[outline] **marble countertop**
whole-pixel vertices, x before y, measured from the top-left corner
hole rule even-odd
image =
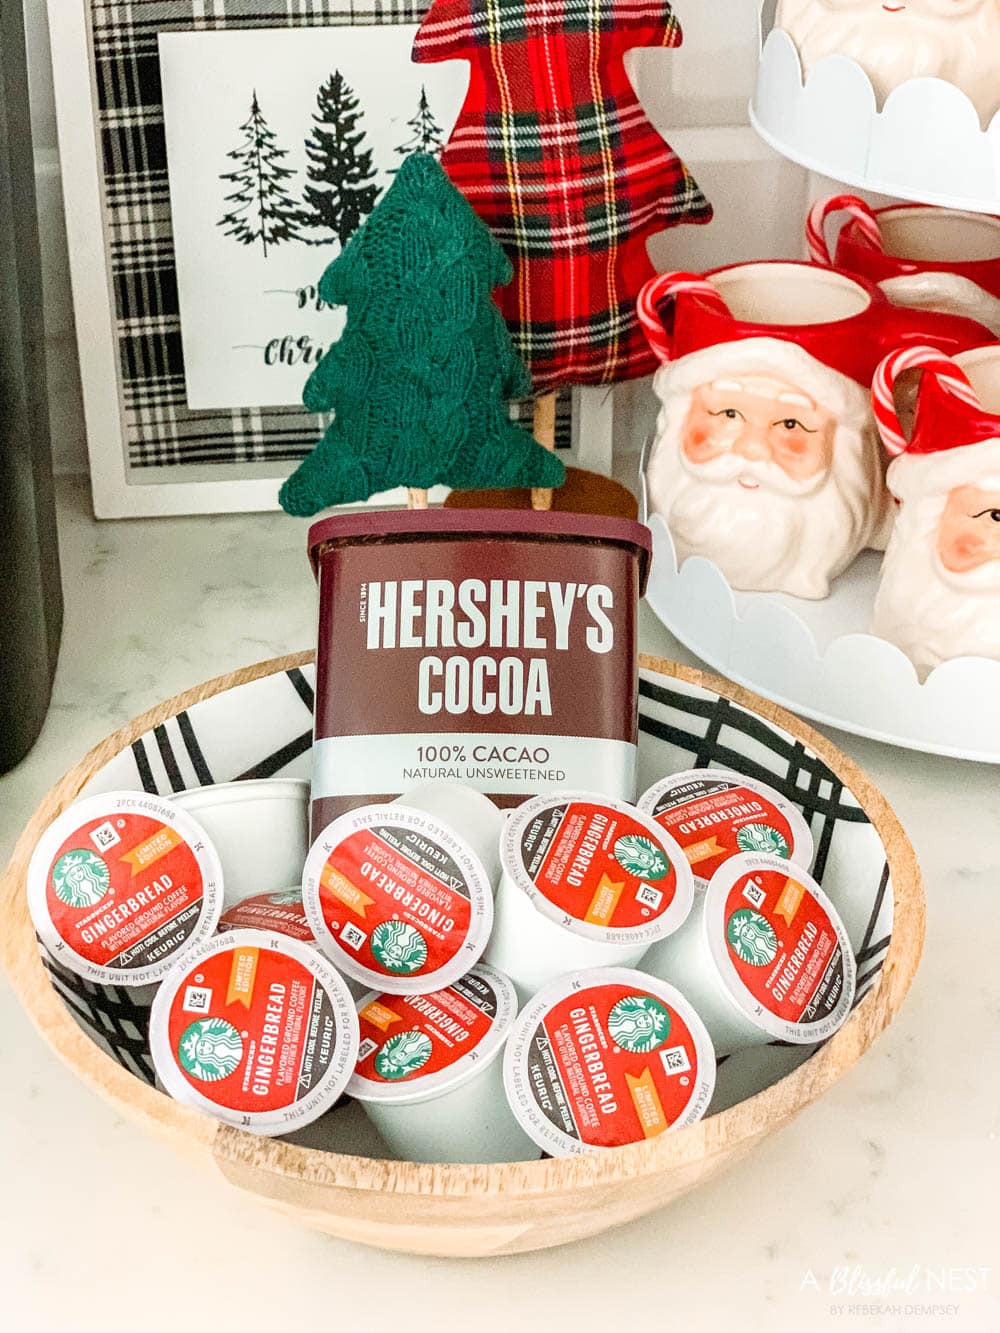
[[[917,847],[926,881],[928,922],[925,958],[901,1017],[828,1096],[738,1165],[660,1213],[569,1248],[492,1261],[455,1262],[386,1254],[310,1233],[244,1199],[123,1120],[58,1062],[0,981],[0,1049],[5,1086],[0,1108],[0,1316],[11,1333],[158,1333],[188,1328],[386,1330],[454,1327],[468,1319],[478,1330],[602,1330],[633,1322],[651,1328],[812,1333],[835,1329],[992,1331],[1000,1328],[1000,1109],[998,919],[1000,788],[995,771],[831,733],[883,788]],[[45,790],[88,746],[157,700],[235,666],[307,646],[314,637],[315,595],[304,552],[305,525],[276,514],[95,524],[83,482],[61,486],[61,541],[67,602],[65,635],[53,706],[40,742],[20,768],[0,781],[0,855],[4,856]],[[644,650],[691,660],[644,608]]]

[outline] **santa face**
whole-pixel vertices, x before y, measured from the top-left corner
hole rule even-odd
[[[776,23],[794,39],[805,70],[825,55],[839,54],[855,59],[867,73],[881,99],[907,79],[931,75],[953,82],[967,93],[986,123],[1000,105],[996,74],[996,54],[1000,41],[1000,0],[779,0]]]
[[[695,554],[713,560],[734,588],[755,591],[782,591],[810,599],[827,596],[830,582],[873,537],[884,519],[886,500],[877,440],[864,389],[813,361],[809,373],[829,390],[829,400],[839,402],[838,415],[795,382],[756,367],[697,382],[696,372],[682,360],[663,367],[654,382],[663,403],[647,474],[650,508],[667,521],[680,562]],[[692,362],[709,369],[713,352],[698,353]],[[779,362],[780,350],[768,354]]]
[[[972,483],[903,500],[885,558],[875,608],[874,631],[895,644],[912,660],[921,679],[942,662],[956,657],[975,656],[1000,659],[1000,486],[981,487]]]
[[[990,581],[995,577],[1000,583],[1000,492],[984,490],[973,484],[954,488],[948,495],[938,529],[937,554],[944,571],[961,579],[975,571],[987,567],[986,574]]]
[[[764,485],[784,493],[798,493],[807,482],[811,491],[822,484],[830,468],[836,423],[831,414],[807,395],[786,382],[763,375],[745,375],[739,378],[723,379],[695,388],[684,429],[681,447],[691,473],[753,491]],[[722,456],[731,459],[725,467],[706,467]]]

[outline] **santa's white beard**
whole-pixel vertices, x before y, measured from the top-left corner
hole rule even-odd
[[[781,591],[812,600],[828,596],[830,580],[844,570],[864,544],[857,512],[841,490],[841,482],[830,474],[815,488],[792,489],[786,479],[779,490],[772,485],[776,464],[760,465],[729,457],[721,461],[737,464],[739,474],[760,478],[759,490],[746,490],[733,480],[722,482],[691,472],[676,448],[664,449],[660,458],[651,461],[651,498],[654,510],[665,515],[680,563],[691,555],[701,555],[717,564],[733,588],[754,591]]]
[[[955,574],[943,568],[937,554],[938,529],[946,498],[942,494],[908,502],[899,511],[884,560],[873,616],[873,632],[897,645],[914,664],[921,680],[942,662],[956,657],[973,656],[1000,659],[1000,561],[991,561],[965,574]]]
[[[986,123],[1000,104],[996,73],[996,53],[1000,46],[1000,11],[992,0],[986,0],[972,13],[953,17],[929,16],[913,12],[888,13],[875,4],[833,9],[822,0],[780,0],[776,23],[794,39],[806,72],[822,56],[838,54],[854,59],[868,74],[878,95],[883,100],[893,89],[910,78],[929,76],[940,77],[965,90]]]

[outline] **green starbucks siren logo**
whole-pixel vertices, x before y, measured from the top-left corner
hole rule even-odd
[[[790,853],[788,843],[778,830],[765,823],[755,823],[740,827],[736,833],[736,841],[741,851],[772,854],[787,859]]]
[[[371,937],[371,950],[376,960],[389,971],[398,974],[410,974],[416,972],[425,964],[428,954],[426,942],[418,930],[409,924],[396,920],[381,922],[373,931]]]
[[[637,835],[626,835],[615,841],[614,854],[616,860],[625,870],[639,878],[654,880],[659,880],[667,874],[670,868],[668,859],[651,839]]]
[[[740,908],[733,912],[727,923],[727,937],[730,947],[743,962],[753,966],[764,966],[770,964],[776,956],[778,945],[776,934],[769,922],[760,913],[748,908]]]
[[[177,1055],[182,1068],[193,1077],[205,1082],[216,1082],[231,1075],[240,1064],[243,1054],[243,1044],[240,1034],[235,1027],[224,1019],[212,1017],[195,1021],[186,1028],[179,1041]]]
[[[402,1079],[422,1068],[430,1058],[432,1051],[431,1039],[421,1031],[411,1030],[394,1035],[386,1041],[376,1054],[374,1062],[376,1071],[380,1077],[390,1080]]]
[[[661,1044],[669,1034],[671,1022],[668,1010],[661,1002],[648,995],[631,995],[625,997],[614,1005],[609,1014],[607,1023],[609,1034],[621,1049],[631,1052],[649,1052]]]
[[[78,908],[93,906],[105,896],[110,886],[110,875],[107,865],[100,856],[86,848],[79,848],[67,852],[57,860],[52,872],[53,888],[59,900],[69,906]]]
[[[269,894],[267,899],[270,904],[275,905],[292,905],[302,902],[302,894],[300,889],[289,889]]]

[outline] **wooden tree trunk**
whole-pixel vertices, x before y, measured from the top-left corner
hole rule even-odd
[[[550,393],[535,399],[533,414],[533,430],[536,440],[548,450],[555,451],[556,405],[557,397],[556,393]],[[532,488],[532,509],[538,511],[547,511],[551,509],[553,493],[551,488]]]

